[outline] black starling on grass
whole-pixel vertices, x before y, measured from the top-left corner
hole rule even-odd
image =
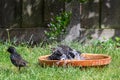
[[[13,65],[14,65],[19,68],[19,71],[21,67],[23,67],[27,66],[27,64],[28,62],[22,58],[20,54],[18,54],[15,48],[11,46],[6,50],[10,53],[10,59]]]

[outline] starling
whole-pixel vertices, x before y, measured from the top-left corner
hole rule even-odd
[[[58,45],[57,47],[52,49],[52,54],[47,58],[50,60],[68,60],[66,59],[73,60],[71,59],[81,60],[82,59],[80,55],[81,55],[81,52],[77,51],[76,50],[69,47],[70,46],[62,45]]]
[[[6,50],[10,53],[10,59],[13,65],[14,65],[19,68],[19,71],[21,67],[23,67],[27,66],[27,64],[28,62],[22,58],[20,54],[18,54],[15,48],[11,46]]]

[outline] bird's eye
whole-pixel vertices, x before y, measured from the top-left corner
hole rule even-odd
[[[65,60],[65,58],[61,58],[61,60]]]

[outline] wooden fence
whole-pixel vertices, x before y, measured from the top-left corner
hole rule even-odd
[[[39,28],[43,27],[46,28],[47,24],[48,23],[49,23],[52,17],[60,13],[62,11],[60,10],[65,10],[65,6],[69,4],[67,2],[66,4],[60,0],[0,0],[0,37],[1,39],[5,39],[6,30],[4,29],[9,28],[14,28],[14,30],[11,30],[11,35],[14,35],[14,34],[19,32],[21,36],[18,37],[24,36],[21,34],[25,34],[26,31],[28,31],[28,34],[26,32],[26,36],[29,35],[29,32],[30,32],[34,29],[26,29],[29,28],[33,28],[40,31],[35,32],[37,33],[45,30]],[[81,17],[81,21],[82,28],[91,29],[104,29],[109,28],[114,29],[119,28],[120,30],[120,4],[120,0],[89,0],[89,2],[80,5],[80,16],[77,17]],[[38,41],[41,37],[39,37],[39,39],[37,38]],[[31,36],[33,33],[30,34]],[[72,9],[69,7],[68,7],[68,8]],[[22,30],[19,29],[23,28],[22,29]],[[119,30],[117,33],[118,34]],[[14,37],[16,36],[12,36]],[[24,29],[26,30],[23,30]]]
[[[64,9],[64,2],[59,1],[55,0],[0,0],[0,28],[7,28],[14,25],[17,25],[13,27],[16,28],[26,28],[37,27],[41,27],[45,26],[44,23],[48,23],[50,20],[50,18],[56,14],[58,14],[63,7]]]
[[[120,27],[120,7],[119,3],[120,5],[120,0],[88,0],[90,1],[86,4],[83,4],[82,7],[82,14],[81,18],[82,22],[84,28],[104,28],[102,29],[106,28],[110,28],[114,29],[116,28],[120,28],[119,25]]]
[[[65,9],[65,3],[59,0],[0,0],[0,28],[4,28],[12,26],[16,24],[15,28],[23,28],[38,27],[42,27],[47,25],[44,23],[49,23],[49,22],[51,18],[52,17],[57,14],[61,12],[60,11]],[[85,28],[119,28],[120,22],[120,0],[88,0],[90,1],[84,4],[81,4],[81,19],[82,27]]]

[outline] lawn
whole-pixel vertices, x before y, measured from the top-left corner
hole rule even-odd
[[[112,58],[112,62],[107,66],[101,68],[101,67],[94,68],[92,67],[85,68],[73,67],[63,68],[65,67],[41,67],[38,63],[38,57],[43,55],[50,54],[50,50],[51,46],[55,46],[58,44],[47,45],[41,48],[40,46],[29,47],[26,45],[19,45],[15,46],[15,47],[20,54],[21,54],[23,58],[29,62],[29,64],[27,67],[23,68],[19,71],[18,70],[15,66],[12,65],[9,58],[9,54],[6,50],[10,44],[4,43],[0,43],[0,80],[119,80],[120,78],[120,48],[116,48],[116,47],[114,42],[110,42],[100,43],[93,42],[93,44],[84,45],[79,43],[75,43],[67,44],[71,47],[84,53],[89,53],[106,54],[111,56]]]

